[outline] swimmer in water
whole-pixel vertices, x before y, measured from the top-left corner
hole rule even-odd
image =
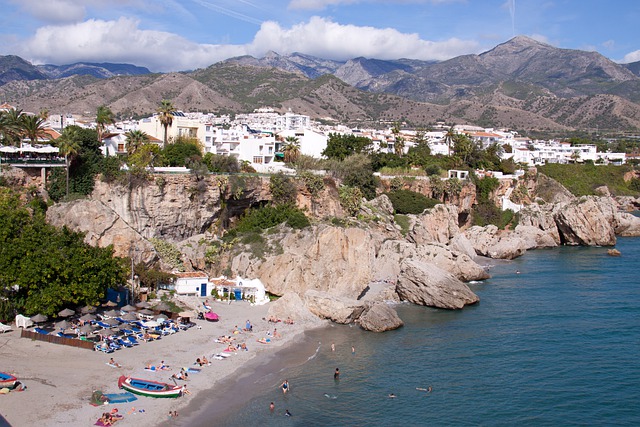
[[[274,402],[271,402],[269,406],[271,414],[272,412],[273,414],[275,407]]]
[[[387,396],[390,398],[396,398],[396,395],[393,393],[391,393]]]
[[[285,411],[285,416],[289,417],[293,416],[292,415],[287,408]]]
[[[338,381],[340,376],[340,373],[339,368],[336,368],[334,374],[334,380]]]

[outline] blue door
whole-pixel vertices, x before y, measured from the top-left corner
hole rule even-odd
[[[206,297],[207,295],[207,285],[206,283],[202,283],[200,287],[200,296]]]

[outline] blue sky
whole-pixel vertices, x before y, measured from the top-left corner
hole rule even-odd
[[[410,58],[428,60],[445,60],[462,54],[481,53],[517,35],[525,35],[558,47],[596,51],[617,62],[640,61],[640,38],[637,26],[640,21],[640,0],[265,0],[0,0],[3,12],[0,18],[0,54],[14,54],[36,63],[67,64],[80,61],[131,63],[147,67],[153,71],[177,71],[206,67],[225,58],[243,55],[261,57],[270,50],[281,54],[299,52],[330,59],[344,60],[360,56],[383,59]]]

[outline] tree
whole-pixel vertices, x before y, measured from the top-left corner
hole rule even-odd
[[[93,247],[84,243],[84,236],[64,228],[58,229],[46,223],[44,213],[36,211],[30,212],[21,200],[20,196],[5,189],[0,189],[0,299],[7,298],[13,305],[14,310],[30,315],[40,312],[47,315],[53,315],[66,306],[75,306],[98,303],[105,295],[107,288],[114,288],[126,281],[126,266],[121,258],[113,257],[113,247],[101,248]]]
[[[175,142],[163,148],[162,153],[169,166],[185,166],[188,159],[194,156],[202,157],[202,154],[199,141],[195,138],[187,138],[179,137]]]
[[[292,163],[296,161],[300,154],[300,144],[298,138],[293,136],[289,136],[285,138],[285,143],[282,149],[284,156],[284,161],[287,163]]]
[[[149,142],[149,135],[144,132],[140,130],[131,130],[125,133],[127,148],[127,154],[130,155],[134,154],[141,146]]]
[[[457,134],[454,128],[454,125],[451,125],[449,129],[447,131],[444,136],[444,141],[447,145],[448,149],[448,156],[452,155],[451,154],[451,146],[454,141],[455,143],[455,140],[457,136]]]
[[[59,152],[65,157],[66,181],[66,195],[69,196],[69,176],[70,162],[80,149],[80,138],[77,127],[73,126],[64,129],[62,134],[56,141],[57,146],[58,144]]]
[[[33,145],[40,139],[50,139],[50,135],[46,131],[46,120],[38,116],[26,114],[23,114],[20,119],[21,129],[22,136],[30,140]]]
[[[113,113],[110,108],[104,105],[98,106],[96,117],[96,128],[98,140],[101,144],[102,142],[103,136],[108,125],[115,124],[115,118]]]
[[[392,133],[394,136],[394,151],[397,156],[401,156],[404,154],[405,140],[400,134],[400,128],[398,124],[397,124],[391,129]]]
[[[372,143],[371,139],[364,137],[352,135],[343,135],[335,133],[329,133],[329,136],[326,148],[323,150],[322,155],[330,159],[344,160],[346,158],[351,155],[360,153],[369,154],[372,148]]]
[[[24,114],[22,110],[16,109],[15,108],[7,111],[0,112],[0,132],[2,133],[3,143],[11,145],[20,145],[20,137],[22,130],[22,117]]]
[[[168,135],[168,127],[172,126],[173,120],[173,113],[175,109],[170,100],[162,100],[160,105],[156,111],[159,115],[159,120],[164,128],[163,148],[167,145]]]

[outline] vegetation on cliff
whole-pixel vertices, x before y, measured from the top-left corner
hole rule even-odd
[[[35,198],[27,204],[15,193],[5,188],[0,188],[0,319],[10,319],[18,312],[29,315],[40,313],[47,315],[53,315],[65,307],[75,307],[90,304],[96,304],[103,299],[108,288],[115,288],[127,281],[127,263],[121,258],[114,257],[112,247],[103,248],[93,247],[84,243],[82,234],[73,232],[66,228],[58,229],[46,223],[44,214],[46,206],[41,199]]]
[[[554,179],[559,182],[575,196],[594,195],[597,188],[601,186],[606,185],[611,193],[615,195],[625,195],[638,196],[640,193],[640,181],[637,177],[632,179],[627,182],[624,178],[626,173],[632,170],[631,166],[625,165],[621,166],[607,165],[595,165],[591,163],[585,164],[572,164],[568,165],[550,164],[538,167],[538,171]]]

